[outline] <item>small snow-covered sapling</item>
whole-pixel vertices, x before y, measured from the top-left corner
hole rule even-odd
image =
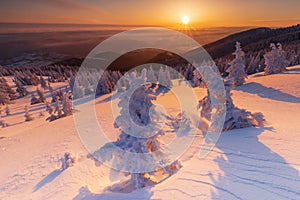
[[[33,119],[32,115],[29,113],[29,110],[27,104],[24,109],[25,109],[25,113],[24,118],[25,116],[25,121],[32,121]]]

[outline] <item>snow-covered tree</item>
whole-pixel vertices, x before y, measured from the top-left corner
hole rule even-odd
[[[0,89],[0,104],[5,105],[5,104],[9,104],[11,102],[9,96],[6,92],[1,90],[1,87]]]
[[[200,86],[202,82],[201,76],[198,70],[194,70],[193,73],[194,77],[193,75],[194,79],[193,77],[193,87],[200,87]]]
[[[256,54],[254,54],[250,55],[250,58],[247,70],[247,72],[251,73],[255,73],[259,71],[260,61],[261,63],[260,54],[258,53]]]
[[[57,113],[57,118],[61,118],[63,115],[62,109],[59,101],[56,101],[55,104],[55,108],[54,113]]]
[[[45,103],[46,101],[46,99],[44,95],[44,91],[43,88],[37,87],[36,91],[38,95],[38,97],[36,97],[34,93],[30,94],[32,95],[31,101],[31,105],[41,103]]]
[[[148,71],[147,77],[147,81],[151,83],[154,83],[154,85],[157,81],[157,79],[155,75],[154,71],[152,67],[152,65],[151,65]]]
[[[122,78],[117,82],[116,86],[117,92],[123,92],[124,91],[123,86],[122,82],[123,84]]]
[[[16,85],[17,89],[16,90],[19,94],[20,97],[23,97],[27,95],[28,93],[28,91],[27,90],[19,80],[16,80]]]
[[[8,105],[6,105],[5,112],[8,117],[10,114],[10,109]]]
[[[167,88],[171,88],[172,86],[172,82],[170,74],[170,71],[168,66],[166,66],[165,69],[165,83]]]
[[[161,141],[159,141],[159,137],[165,133],[162,130],[153,128],[154,127],[149,128],[149,123],[155,127],[159,125],[155,121],[151,121],[151,116],[155,116],[155,112],[150,113],[150,109],[153,105],[152,101],[156,99],[156,98],[151,89],[151,83],[144,85],[143,77],[137,77],[137,73],[133,72],[127,77],[130,85],[129,91],[121,94],[120,99],[119,106],[121,109],[120,114],[115,121],[115,127],[120,129],[122,131],[117,141],[105,145],[98,151],[96,156],[99,156],[103,162],[113,159],[117,167],[126,171],[134,169],[140,169],[143,164],[138,162],[134,163],[129,163],[131,159],[127,157],[128,155],[118,151],[117,149],[121,149],[126,152],[128,152],[146,155],[153,155],[146,158],[156,163],[154,157],[156,156],[160,157],[163,153]],[[178,170],[181,166],[178,161],[175,161],[164,167],[158,164],[156,170],[152,172],[136,173],[127,173],[130,175],[130,179],[121,186],[124,188],[133,187],[132,190],[156,184],[155,178],[160,174],[167,177],[170,176]],[[114,151],[112,151],[111,146],[119,147]],[[130,126],[129,119],[135,127]],[[129,103],[129,108],[125,106]]]
[[[147,82],[147,76],[148,70],[145,68],[143,68],[141,72],[141,78],[144,84],[145,83]]]
[[[73,111],[72,107],[71,94],[72,96],[71,91],[68,91],[64,94],[63,99],[63,103],[62,101],[63,107],[63,111],[65,116],[67,116],[72,115]]]
[[[109,72],[110,71],[104,71],[98,84],[96,92],[97,96],[99,94],[105,94],[109,93],[113,91],[113,87],[112,78]]]
[[[188,64],[184,69],[183,67],[183,72],[181,72],[184,77],[187,81],[192,81],[193,79],[193,75],[194,67],[190,64]]]
[[[166,85],[166,81],[165,83],[166,79],[165,72],[162,66],[161,66],[159,70],[158,79],[158,84],[163,87]]]
[[[286,71],[286,69],[288,61],[286,59],[285,53],[282,48],[282,45],[279,43],[277,43],[278,53],[278,66],[281,72],[284,71]]]
[[[243,109],[241,109],[235,106],[232,99],[231,94],[231,89],[234,87],[232,82],[231,81],[227,81],[226,83],[225,81],[226,97],[226,113],[225,122],[223,127],[223,131],[242,128],[251,127],[258,127],[263,126],[264,120],[263,114],[261,113],[252,113]],[[208,96],[204,97],[203,99],[199,101],[199,103],[198,107],[201,108],[201,117],[208,119],[206,120],[210,120],[211,114],[212,113],[210,96],[209,95],[209,90],[208,92]]]
[[[280,71],[277,65],[277,54],[278,50],[274,43],[271,43],[270,45],[271,49],[272,50],[264,55],[265,63],[265,75],[277,73],[281,72]]]
[[[0,114],[0,126],[3,128],[7,127],[8,125],[4,120]]]
[[[32,95],[31,101],[31,105],[33,105],[39,103],[39,101],[37,97],[32,93],[31,95]]]
[[[39,97],[39,102],[45,103],[46,101],[46,99],[44,95],[44,89],[39,87],[37,87],[36,91]]]
[[[50,115],[46,120],[52,121],[57,119],[57,118],[54,114],[54,109],[50,103],[48,102],[46,102],[46,110],[49,114]]]
[[[74,99],[80,98],[84,97],[85,94],[84,87],[80,85],[78,81],[77,80],[74,84],[74,87],[72,89],[72,94]]]
[[[48,88],[51,94],[53,92],[54,90],[52,87],[50,82],[48,80]]]
[[[57,91],[55,90],[54,89],[51,93],[51,98],[52,96],[51,101],[52,103],[58,101],[59,99],[59,95]]]
[[[25,111],[25,116],[24,114],[25,120],[26,121],[32,121],[33,119],[32,115],[29,113],[29,110],[27,104],[24,109]]]
[[[45,89],[47,88],[47,84],[45,80],[41,74],[40,76],[40,83],[42,88]]]
[[[70,76],[69,85],[71,90],[73,90],[74,85],[76,78],[75,80],[75,76],[71,70],[70,72]]]
[[[236,49],[234,53],[233,54],[235,58],[232,62],[231,60],[230,67],[225,71],[230,74],[228,74],[227,79],[232,79],[234,87],[235,86],[239,86],[245,83],[245,79],[247,78],[247,75],[245,71],[245,66],[244,61],[243,59],[245,54],[242,50],[241,45],[239,42],[236,42],[236,46],[235,44]]]

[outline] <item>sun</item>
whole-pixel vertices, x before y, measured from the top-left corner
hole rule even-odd
[[[187,17],[186,15],[182,17],[181,20],[184,25],[188,25],[190,20],[188,16]]]

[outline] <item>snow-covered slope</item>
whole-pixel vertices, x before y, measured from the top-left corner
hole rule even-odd
[[[183,166],[176,174],[154,187],[141,189],[128,194],[102,192],[105,187],[117,181],[119,177],[117,172],[112,171],[107,167],[96,162],[89,157],[77,134],[72,115],[52,122],[45,122],[47,116],[39,117],[39,110],[44,110],[44,104],[29,107],[36,120],[24,123],[24,105],[29,103],[30,96],[16,101],[16,103],[10,106],[11,115],[3,118],[11,126],[1,129],[0,134],[0,199],[96,199],[228,199],[299,199],[300,195],[300,97],[300,66],[290,67],[287,73],[267,76],[256,74],[249,77],[246,84],[237,88],[233,92],[233,99],[236,105],[252,112],[262,112],[265,116],[267,122],[264,128],[251,128],[229,131],[222,134],[215,148],[205,159],[198,159],[198,152],[203,140],[201,135],[197,136],[190,149],[184,154],[180,160]],[[107,137],[114,139],[118,132],[113,126],[109,100],[110,95],[104,95],[95,100],[98,119],[105,130],[111,134]],[[66,151],[77,155],[78,160],[75,165],[63,171],[59,170],[60,160]],[[178,112],[172,102],[176,102],[173,94],[168,93],[158,98],[158,103],[166,106],[167,111],[174,114]],[[202,89],[195,89],[200,99],[206,92]]]

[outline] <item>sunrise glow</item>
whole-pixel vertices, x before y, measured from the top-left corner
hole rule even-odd
[[[181,20],[184,25],[185,25],[189,24],[190,20],[188,16],[184,15],[186,16],[183,16]]]

